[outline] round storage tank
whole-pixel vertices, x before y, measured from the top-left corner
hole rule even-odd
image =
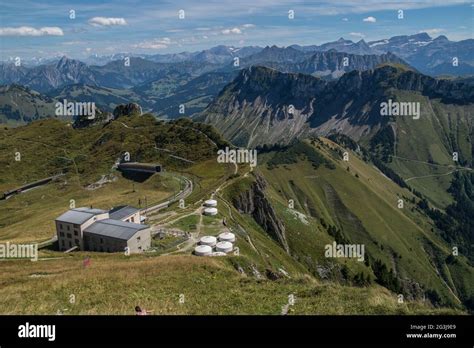
[[[207,245],[213,247],[216,245],[217,241],[216,237],[212,236],[202,236],[204,237],[200,238],[200,244],[203,245]]]
[[[204,205],[207,207],[217,207],[217,201],[213,199],[209,199],[204,202]]]
[[[235,242],[235,234],[234,234],[230,232],[224,232],[220,234],[219,233],[218,239],[219,237],[219,241],[224,241],[231,242],[231,243]]]
[[[229,242],[225,241],[221,241],[223,242],[218,242],[216,245],[216,251],[219,252],[229,253],[230,252],[233,250],[233,244]]]
[[[206,245],[198,245],[194,250],[194,254],[198,256],[204,256],[211,255],[212,251],[212,249],[210,246]]]
[[[212,208],[205,208],[204,210],[204,214],[209,216],[213,216],[217,215],[218,212],[217,208],[216,208],[210,207]]]

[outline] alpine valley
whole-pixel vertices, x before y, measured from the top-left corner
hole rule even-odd
[[[59,298],[67,298],[72,291],[81,300],[67,308],[71,314],[126,314],[139,302],[159,314],[432,314],[465,314],[474,312],[474,40],[451,41],[446,37],[420,33],[367,42],[341,39],[320,45],[216,47],[201,51],[158,55],[119,54],[108,56],[92,56],[83,61],[63,57],[30,60],[17,67],[13,61],[0,64],[0,191],[15,193],[0,201],[0,241],[40,243],[39,262],[19,261],[4,263],[0,278],[0,306],[2,314],[55,314]],[[167,201],[168,206],[146,216],[153,233],[152,250],[138,255],[76,251],[68,253],[59,252],[53,239],[55,218],[63,213],[72,198],[77,206],[108,208],[117,204],[147,207]],[[226,228],[236,235],[234,252],[223,257],[197,257],[191,251],[201,236],[220,234]],[[126,152],[133,162],[161,164],[165,170],[141,181],[116,170]],[[96,103],[95,118],[56,116],[57,104],[65,101]],[[219,163],[218,153],[242,150],[257,151],[253,163]],[[212,197],[219,208],[216,216],[202,216],[202,203]],[[14,188],[55,176],[49,183],[22,191]],[[92,255],[94,268],[79,269],[86,255]],[[355,257],[348,256],[340,245],[357,247]],[[186,305],[179,304],[174,294],[186,294]],[[292,307],[285,306],[290,293],[297,299]],[[459,63],[453,66],[451,51],[455,50]],[[182,203],[177,198],[183,192],[188,193]],[[163,238],[161,231],[172,231]]]

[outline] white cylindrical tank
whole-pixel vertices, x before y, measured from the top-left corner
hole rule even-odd
[[[209,208],[205,208],[204,210],[204,214],[209,216],[213,216],[217,215],[218,211],[217,208],[211,207]]]
[[[216,251],[219,252],[229,253],[230,252],[233,250],[233,245],[231,242],[225,241],[221,241],[216,244]]]
[[[207,207],[217,207],[217,201],[213,199],[209,199],[204,202],[204,205]]]
[[[194,250],[195,255],[200,256],[204,256],[211,255],[212,251],[212,249],[210,246],[206,245],[198,245]]]
[[[219,241],[225,241],[233,243],[235,242],[235,234],[234,234],[230,232],[224,232],[220,234],[219,235],[218,237]]]
[[[213,247],[216,245],[217,241],[216,237],[212,236],[202,236],[204,237],[200,238],[200,244],[203,245],[207,245]]]

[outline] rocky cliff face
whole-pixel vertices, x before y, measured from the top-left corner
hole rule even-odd
[[[401,102],[417,101],[421,95],[428,103],[435,99],[448,106],[452,104],[459,109],[460,114],[468,115],[474,103],[474,91],[470,85],[466,83],[431,78],[403,66],[395,64],[389,64],[365,71],[353,71],[345,74],[336,81],[326,81],[309,75],[286,73],[263,67],[253,67],[243,70],[235,80],[226,87],[201,115],[200,119],[215,126],[236,145],[250,147],[265,144],[283,143],[287,144],[295,139],[313,135],[327,135],[335,132],[346,134],[357,140],[364,138],[368,140],[390,121],[398,121],[380,115],[380,103],[392,98],[394,91],[402,91],[406,97]],[[433,107],[425,106],[422,117],[432,119],[437,116],[433,114]]]
[[[383,92],[390,88],[401,90],[419,92],[423,95],[433,98],[440,98],[445,103],[463,104],[474,103],[474,90],[466,83],[440,79],[436,79],[419,73],[415,71],[398,66],[387,65],[376,69],[364,71],[353,71],[345,75],[335,83],[333,87],[326,90],[326,92],[341,93],[353,93],[358,96],[366,95],[368,91],[379,90]]]
[[[240,212],[251,215],[256,222],[276,241],[289,253],[289,249],[285,233],[285,227],[277,216],[275,211],[265,194],[266,183],[262,176],[257,175],[255,181],[249,190],[242,192],[233,200],[233,204]]]
[[[293,72],[297,72],[316,76],[336,78],[340,77],[346,72],[355,70],[362,71],[376,68],[378,65],[386,63],[406,64],[405,62],[396,56],[390,53],[379,55],[365,55],[349,54],[333,50],[326,52],[318,52],[307,59],[300,64],[296,65]]]
[[[226,138],[231,139],[238,145],[249,146],[263,142],[269,143],[284,142],[302,135],[308,119],[313,113],[313,100],[325,89],[325,82],[312,76],[299,74],[285,74],[272,69],[261,67],[252,67],[242,71],[234,81],[225,88],[203,114],[203,121],[216,125]]]
[[[28,71],[28,72],[21,81],[22,84],[40,92],[44,92],[53,88],[57,88],[64,85],[82,83],[92,85],[97,85],[97,81],[91,69],[86,64],[79,61],[63,57],[55,64],[38,66]]]
[[[355,54],[339,52],[334,49],[328,51],[316,52],[303,52],[290,47],[286,48],[268,47],[260,52],[247,58],[242,60],[241,67],[249,67],[258,65],[276,69],[282,72],[299,73],[322,77],[329,79],[337,78],[341,76],[346,72],[354,70],[362,70],[373,69],[380,64],[389,63],[408,65],[408,64],[395,55],[389,52],[385,54],[378,55],[372,54]]]

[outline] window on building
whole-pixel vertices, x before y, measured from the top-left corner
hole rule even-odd
[[[67,242],[69,243],[69,248],[72,248],[72,242],[71,241]]]
[[[140,246],[138,246],[138,250],[142,250],[142,247]]]
[[[141,237],[139,235],[137,238],[137,241],[140,241],[141,239]]]
[[[77,244],[79,247],[80,243],[79,239],[75,239],[76,246]]]
[[[74,235],[77,236],[78,236],[78,231],[74,231]]]
[[[59,233],[61,237],[64,237],[65,236],[64,232],[61,232]]]
[[[72,235],[69,233],[67,233],[67,236],[68,238],[72,238]]]
[[[132,217],[131,220],[131,222],[134,222],[134,217]]]
[[[103,244],[104,242],[103,238],[100,238],[100,243]]]
[[[67,226],[67,230],[69,231],[70,230],[70,226],[68,224]]]
[[[65,241],[63,240],[62,239],[61,243],[64,248],[65,245]]]
[[[61,224],[59,224],[59,228],[62,229],[63,229],[63,225]]]

